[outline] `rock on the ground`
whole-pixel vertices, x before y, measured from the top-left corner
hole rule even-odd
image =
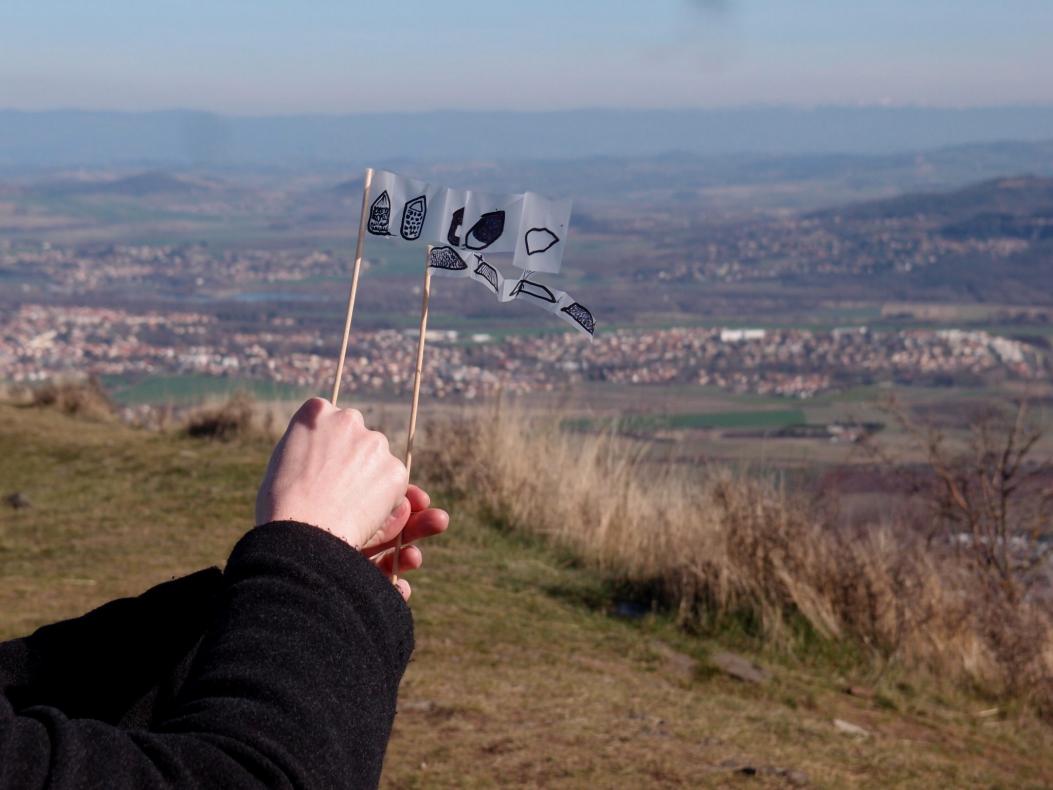
[[[771,677],[771,673],[744,657],[730,652],[720,651],[708,657],[710,664],[731,677],[746,682],[759,684],[766,683]]]
[[[847,735],[864,738],[869,736],[871,732],[860,726],[844,720],[834,718],[833,723],[835,728],[840,732]]]
[[[4,502],[10,507],[17,510],[29,508],[32,504],[28,497],[23,492],[13,492],[4,498]]]

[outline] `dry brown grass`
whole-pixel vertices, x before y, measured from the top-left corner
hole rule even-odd
[[[190,437],[225,441],[252,436],[269,436],[273,431],[271,412],[261,407],[250,394],[239,390],[222,402],[203,406],[187,415],[183,431]]]
[[[540,535],[566,547],[592,565],[649,593],[674,611],[684,627],[710,629],[732,622],[751,623],[767,642],[784,649],[809,647],[808,634],[848,645],[878,666],[900,665],[1004,697],[1025,698],[1049,715],[1053,707],[1053,618],[1032,601],[1011,602],[985,595],[965,563],[888,523],[851,533],[829,527],[815,507],[771,480],[731,473],[724,469],[679,470],[648,465],[640,452],[614,436],[588,436],[560,431],[557,426],[514,413],[468,417],[434,427],[428,443],[438,456],[426,468],[443,470],[441,481],[478,503],[484,513],[510,528]]]

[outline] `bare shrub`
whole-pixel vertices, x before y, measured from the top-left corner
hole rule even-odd
[[[910,491],[928,507],[930,520],[925,534],[928,550],[950,555],[966,575],[972,595],[972,616],[1004,671],[1006,685],[1016,695],[1038,695],[1053,705],[1053,678],[1049,673],[1049,617],[1036,591],[1042,583],[1048,584],[1053,545],[1053,463],[1033,457],[1035,448],[1042,437],[1042,430],[1030,419],[1026,401],[1011,409],[988,407],[973,414],[967,440],[954,442],[934,422],[918,423],[894,400],[887,409],[926,455],[926,467],[910,481]]]
[[[1028,602],[1003,599],[1001,614],[1021,640],[1031,640],[1038,649],[1028,651],[1027,688],[1013,677],[1022,668],[1005,653],[966,565],[951,554],[935,551],[924,538],[880,523],[859,531],[838,530],[826,523],[815,507],[771,480],[735,474],[725,469],[679,470],[647,463],[639,447],[611,435],[589,436],[561,431],[557,425],[505,412],[432,425],[421,469],[458,491],[496,521],[555,541],[620,579],[657,592],[686,628],[716,626],[725,618],[746,616],[772,644],[793,649],[802,620],[818,634],[849,641],[865,650],[879,666],[894,661],[998,692],[1041,696],[1053,672],[1053,629],[1048,615]]]
[[[227,441],[257,433],[256,416],[256,401],[248,392],[237,391],[221,404],[203,407],[191,413],[187,418],[184,431],[190,437]]]
[[[102,420],[112,418],[116,413],[116,408],[97,378],[92,377],[83,379],[66,379],[52,380],[32,389],[30,397],[31,406],[44,408],[54,408],[68,415]]]

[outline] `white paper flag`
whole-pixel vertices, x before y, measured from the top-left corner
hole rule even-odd
[[[552,201],[533,193],[498,195],[467,190],[454,190],[426,182],[406,178],[387,171],[376,171],[371,189],[367,231],[372,235],[412,242],[448,246],[463,253],[509,254],[511,265],[524,270],[556,273],[560,272],[570,218],[571,201]]]
[[[591,311],[564,291],[551,288],[537,281],[530,271],[519,277],[505,277],[492,262],[499,257],[507,262],[512,260],[512,255],[488,256],[444,246],[433,249],[429,260],[433,275],[439,275],[473,279],[483,285],[495,295],[500,302],[521,301],[532,304],[557,316],[591,338],[595,331],[595,321]]]

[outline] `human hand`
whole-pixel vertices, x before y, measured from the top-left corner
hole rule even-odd
[[[362,549],[363,553],[374,561],[378,568],[387,575],[391,575],[393,570],[394,550],[400,531],[402,535],[402,547],[399,554],[399,574],[421,567],[423,559],[420,549],[410,543],[442,533],[449,527],[449,514],[443,510],[430,507],[430,496],[422,489],[415,485],[409,485],[405,498],[391,514],[385,524]],[[412,590],[409,584],[401,575],[396,583],[404,598],[408,600]]]
[[[407,501],[407,469],[391,452],[384,434],[366,429],[361,413],[353,409],[339,409],[324,399],[312,398],[299,408],[273,453],[256,499],[256,524],[282,520],[294,520],[322,528],[356,548],[366,547],[382,527],[386,535],[401,518],[403,523],[390,534],[395,536],[411,518],[412,502]],[[411,564],[416,560],[411,552],[404,560]],[[395,517],[404,509],[405,517]]]

